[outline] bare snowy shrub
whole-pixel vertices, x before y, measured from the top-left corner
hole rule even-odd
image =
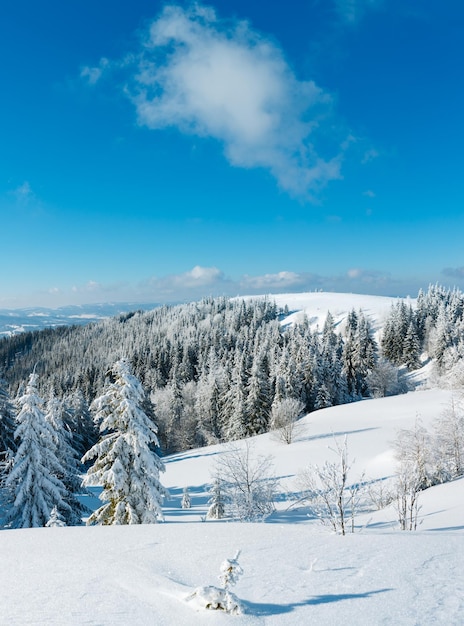
[[[266,518],[274,511],[274,500],[276,488],[276,480],[273,474],[272,457],[268,456],[253,456],[253,445],[247,440],[242,446],[232,447],[218,460],[216,468],[217,475],[224,488],[224,492],[229,515],[241,521],[254,521]]]
[[[367,497],[375,508],[375,509],[380,510],[388,506],[394,501],[396,497],[394,488],[390,480],[387,481],[383,480],[379,480],[375,481],[372,481],[366,488]]]
[[[403,429],[398,431],[396,439],[393,444],[398,462],[399,466],[409,468],[409,472],[413,475],[419,490],[425,489],[433,484],[434,466],[432,461],[433,457],[431,436],[417,416],[413,429]]]
[[[420,508],[418,503],[423,477],[410,463],[405,462],[400,464],[396,472],[395,489],[395,505],[398,515],[398,519],[401,530],[416,530],[418,523],[418,516]]]
[[[372,369],[369,372],[367,376],[367,384],[374,398],[389,396],[404,393],[409,389],[404,375],[400,369],[384,358],[379,358]]]
[[[271,413],[271,429],[276,431],[277,437],[283,442],[287,444],[291,444],[297,434],[298,428],[298,419],[305,409],[304,403],[294,398],[285,398],[272,404]]]
[[[325,461],[324,466],[312,465],[300,473],[298,481],[304,493],[300,501],[308,504],[313,515],[319,519],[321,523],[330,527],[335,531],[345,535],[348,528],[354,533],[355,517],[360,508],[363,494],[363,475],[357,483],[349,484],[348,479],[351,467],[348,460],[347,438],[345,436],[343,444],[335,439],[335,447],[331,450],[338,456],[338,461],[334,462]]]
[[[444,410],[442,414],[436,421],[434,425],[434,448],[436,457],[437,471],[443,479],[441,482],[455,478],[464,474],[464,413],[461,404],[452,398],[448,407]]]

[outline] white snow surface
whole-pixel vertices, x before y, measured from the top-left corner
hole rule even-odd
[[[409,305],[415,306],[416,300],[408,297],[403,299],[391,297],[344,293],[320,292],[307,292],[309,293],[268,295],[268,299],[275,301],[278,306],[283,308],[287,304],[290,315],[283,320],[285,324],[298,322],[305,314],[313,327],[319,326],[321,330],[329,310],[332,315],[336,326],[341,324],[346,318],[351,309],[357,311],[362,310],[364,314],[371,322],[375,330],[379,329],[382,325],[393,304],[402,299]]]
[[[232,624],[299,625],[314,624],[395,625],[464,624],[464,478],[420,493],[419,531],[400,532],[393,507],[363,514],[356,521],[356,532],[341,537],[308,516],[306,509],[293,506],[292,495],[298,494],[297,474],[308,464],[334,460],[333,439],[347,436],[349,456],[352,462],[351,481],[356,481],[363,471],[368,480],[389,479],[395,467],[392,443],[399,428],[411,428],[418,417],[428,428],[447,406],[453,392],[429,388],[400,396],[359,402],[314,412],[301,419],[295,441],[288,446],[271,433],[256,437],[251,441],[254,455],[271,455],[279,486],[275,513],[262,523],[241,523],[224,520],[206,520],[208,488],[213,479],[215,462],[228,448],[218,445],[166,457],[166,473],[160,477],[171,494],[164,507],[165,522],[155,525],[7,530],[0,533],[0,588],[1,624],[16,625],[177,625]],[[220,564],[241,549],[239,561],[244,573],[232,591],[240,600],[244,613],[237,616],[199,609],[196,603],[186,600],[198,586],[219,585]],[[192,505],[190,509],[181,509],[182,493],[188,487]],[[292,303],[287,300],[290,310],[297,310],[297,295]],[[362,306],[352,302],[344,311]],[[379,308],[371,314],[379,320]]]

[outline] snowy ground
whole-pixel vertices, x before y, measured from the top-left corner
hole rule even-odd
[[[451,392],[428,389],[393,398],[373,400],[318,411],[303,418],[297,440],[288,446],[268,434],[254,438],[255,454],[273,454],[275,471],[281,482],[277,510],[265,523],[249,523],[202,521],[206,511],[207,490],[216,459],[224,452],[221,445],[168,457],[163,482],[173,494],[166,504],[166,523],[152,526],[13,530],[0,533],[1,570],[0,587],[1,624],[105,625],[276,624],[411,624],[462,624],[464,612],[464,580],[461,573],[464,554],[464,479],[433,488],[421,494],[420,531],[399,532],[393,508],[360,517],[355,535],[337,536],[307,516],[305,510],[292,508],[289,493],[296,490],[295,474],[309,462],[320,462],[331,456],[332,435],[347,434],[350,456],[356,459],[352,476],[364,470],[371,479],[388,477],[394,468],[391,442],[398,428],[412,426],[418,414],[427,426],[446,407]],[[237,617],[197,610],[186,599],[196,586],[216,584],[221,561],[234,555],[241,548],[240,562],[245,572],[234,591],[243,602],[245,614]],[[193,507],[189,510],[180,509],[183,487],[189,486]]]
[[[277,511],[264,523],[241,523],[225,521],[205,521],[208,493],[217,460],[226,450],[221,446],[193,450],[167,458],[163,482],[172,494],[165,507],[166,523],[151,526],[62,528],[5,531],[0,533],[0,588],[1,624],[124,626],[128,625],[184,626],[208,624],[327,625],[342,623],[361,625],[459,625],[464,623],[464,579],[461,572],[464,555],[464,479],[429,489],[420,495],[419,531],[399,532],[394,508],[367,512],[357,519],[355,534],[340,537],[307,516],[307,510],[294,507],[292,496],[298,493],[297,474],[308,464],[333,459],[333,438],[347,438],[354,482],[364,471],[367,480],[386,480],[395,471],[392,443],[399,428],[411,428],[418,417],[428,427],[450,402],[451,391],[429,389],[389,398],[364,401],[314,412],[302,419],[295,441],[287,446],[270,433],[252,439],[254,455],[272,455],[274,471],[279,480]],[[245,573],[233,590],[243,603],[244,615],[234,616],[198,610],[186,599],[196,586],[216,585],[221,561],[234,555],[237,549],[241,550],[240,562]],[[318,309],[322,323],[328,307],[340,321],[350,307],[368,309],[368,296],[335,308],[323,293],[318,306],[306,311],[315,317]],[[184,511],[180,506],[184,488],[189,487],[193,508]],[[391,299],[373,299],[386,301],[370,313],[375,320],[390,308]],[[292,311],[304,304],[283,296]]]

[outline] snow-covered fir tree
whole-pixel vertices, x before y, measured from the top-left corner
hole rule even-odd
[[[111,372],[114,379],[105,392],[94,401],[95,419],[100,425],[101,438],[84,456],[82,460],[85,464],[95,458],[94,463],[89,469],[84,479],[84,485],[101,485],[103,489],[100,498],[104,504],[90,516],[88,523],[108,525],[115,524],[128,524],[155,523],[163,518],[161,506],[164,498],[168,495],[167,490],[160,483],[160,472],[164,471],[164,465],[153,449],[158,445],[157,428],[142,409],[144,401],[144,392],[140,381],[132,374],[130,365],[125,358],[115,362]]]
[[[59,512],[56,506],[53,508],[49,519],[45,525],[47,527],[64,527],[67,525],[66,524]]]
[[[6,387],[6,383],[0,379],[0,462],[4,461],[9,449],[14,452],[16,449],[16,445],[14,439],[14,434],[16,427],[15,416],[16,412]]]
[[[190,509],[191,507],[191,500],[189,492],[187,487],[185,487],[183,491],[183,494],[181,504],[182,509]]]
[[[4,483],[11,497],[11,507],[9,513],[10,526],[16,528],[24,528],[45,526],[50,517],[53,507],[57,507],[62,513],[71,514],[70,506],[66,501],[67,490],[60,477],[65,471],[54,453],[56,448],[51,429],[45,418],[43,407],[44,403],[37,390],[37,376],[34,372],[30,377],[24,394],[17,401],[20,408],[17,419],[19,425],[15,432],[15,437],[20,443],[14,456],[12,469]]]
[[[82,493],[82,480],[81,475],[82,467],[76,451],[72,445],[73,439],[71,431],[66,426],[63,419],[64,407],[62,401],[57,398],[51,392],[46,407],[45,418],[51,429],[53,443],[55,447],[55,454],[63,471],[57,476],[63,483],[66,488],[65,502],[70,506],[62,512],[67,526],[82,524],[82,517],[86,510],[79,500],[77,496]]]
[[[210,519],[220,519],[224,518],[226,513],[225,510],[226,507],[224,490],[223,489],[222,482],[217,476],[212,484],[210,491],[210,498],[208,502],[209,508],[208,507],[207,518]]]

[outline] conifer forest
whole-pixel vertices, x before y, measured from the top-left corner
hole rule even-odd
[[[242,299],[210,298],[198,302],[134,312],[84,326],[69,326],[19,334],[0,341],[1,386],[0,391],[0,441],[4,501],[10,504],[9,524],[15,527],[44,526],[55,503],[54,518],[70,525],[78,523],[84,511],[75,496],[80,487],[79,474],[88,469],[92,458],[96,460],[86,484],[102,484],[105,464],[109,451],[122,444],[110,433],[131,431],[146,460],[155,449],[158,462],[149,461],[156,491],[149,494],[154,519],[159,515],[163,489],[157,481],[163,455],[220,442],[231,441],[267,432],[277,426],[284,407],[293,399],[293,410],[301,415],[318,409],[368,398],[399,394],[408,390],[408,373],[433,360],[437,378],[464,378],[464,293],[431,286],[427,292],[420,292],[413,307],[400,300],[393,305],[381,329],[374,329],[368,316],[361,310],[350,310],[343,325],[336,326],[330,311],[322,328],[313,328],[307,318],[292,324],[284,323],[290,311],[278,308],[271,298]],[[138,517],[137,507],[117,513],[111,492],[104,519]],[[43,503],[33,510],[27,505],[26,489],[41,490]],[[120,410],[119,422],[113,419],[124,400],[132,408]],[[42,454],[38,463],[33,452],[45,446],[48,454]]]

